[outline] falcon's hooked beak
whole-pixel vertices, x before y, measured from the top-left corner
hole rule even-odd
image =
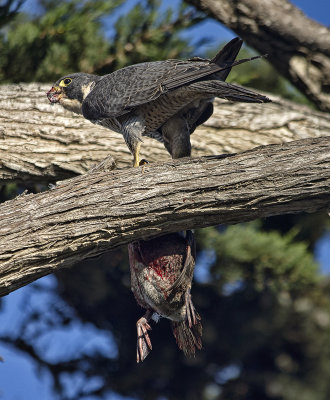
[[[62,97],[64,93],[63,93],[62,89],[58,86],[54,86],[47,92],[47,96],[49,100],[52,104],[58,103]]]

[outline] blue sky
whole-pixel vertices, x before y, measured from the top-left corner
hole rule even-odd
[[[5,363],[0,363],[0,399],[11,400],[53,400],[54,396],[50,390],[51,380],[47,373],[38,371],[36,364],[23,354],[19,354],[8,347],[0,345],[0,355],[5,359]],[[22,312],[22,303],[27,296],[33,295],[33,290],[30,285],[11,294],[4,299],[4,304],[0,318],[0,329],[10,330],[16,328]],[[223,41],[231,39],[235,34],[217,22],[209,20],[188,31],[188,36],[199,38],[207,36],[211,38],[208,46],[213,48]],[[308,16],[328,26],[330,25],[330,0],[294,0],[293,3],[301,9]],[[84,342],[92,349],[100,346],[111,355],[115,351],[109,339],[100,334],[96,341],[93,337],[93,328],[86,326],[75,326],[71,332],[75,332],[74,341],[80,335],[84,335]],[[315,255],[325,273],[330,271],[330,232],[318,244]],[[73,337],[72,333],[60,332],[57,337],[47,339],[52,341],[60,340],[68,344],[67,340]],[[36,0],[27,0],[24,6],[25,10],[34,11]],[[46,285],[55,284],[51,277],[47,277],[40,280]],[[173,5],[178,4],[178,0],[166,1],[166,5]],[[122,12],[137,1],[131,1],[120,11]],[[121,398],[109,394],[108,400],[118,400]],[[44,301],[38,297],[35,301]]]

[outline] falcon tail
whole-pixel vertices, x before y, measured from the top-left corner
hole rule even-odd
[[[192,83],[188,86],[189,90],[193,90],[198,92],[232,101],[239,102],[266,103],[272,101],[267,97],[255,92],[240,86],[227,83],[222,81],[214,80],[206,80]]]
[[[191,357],[195,355],[196,349],[200,350],[202,347],[202,343],[201,339],[202,333],[202,328],[201,319],[198,313],[195,310],[196,322],[190,329],[188,320],[177,322],[172,321],[172,330],[178,346],[180,350],[183,350],[184,354]]]

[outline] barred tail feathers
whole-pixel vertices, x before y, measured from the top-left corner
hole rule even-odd
[[[202,343],[201,339],[202,335],[202,328],[201,319],[198,313],[195,312],[196,319],[196,323],[190,327],[187,319],[183,321],[177,322],[172,321],[172,330],[178,346],[184,352],[185,356],[191,357],[195,355],[196,349],[200,350],[202,347]]]
[[[238,102],[244,102],[261,103],[272,102],[269,98],[265,96],[248,89],[244,88],[240,86],[227,83],[222,81],[214,80],[206,80],[192,83],[187,86],[187,90],[197,91],[199,93],[203,93],[218,97],[223,98],[227,100]]]

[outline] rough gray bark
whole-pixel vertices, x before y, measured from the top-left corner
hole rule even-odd
[[[316,104],[319,109],[325,111],[330,111],[330,29],[306,17],[301,11],[286,0],[274,0],[267,2],[260,0],[242,0],[238,1],[226,0],[187,0],[187,2],[194,5],[208,15],[216,19],[234,31],[249,45],[262,54],[268,53],[268,59],[282,75],[286,77],[312,101]]]
[[[119,168],[131,166],[132,158],[121,135],[104,128],[92,124],[83,118],[64,110],[61,106],[51,106],[45,95],[50,86],[45,84],[0,85],[0,184],[13,181],[28,183],[48,183],[85,173],[94,165],[110,154],[116,159]],[[193,157],[210,154],[233,153],[253,148],[257,146],[330,134],[330,115],[313,111],[306,107],[289,102],[270,95],[274,102],[269,104],[255,104],[233,103],[216,99],[214,115],[192,135]],[[157,162],[168,160],[169,156],[163,145],[146,137],[142,146],[142,157]]]
[[[312,212],[330,206],[330,137],[296,141],[281,145],[271,145],[257,148],[237,155],[178,160],[159,165],[151,165],[141,168],[91,173],[64,181],[55,189],[34,195],[24,195],[0,205],[0,295],[4,295],[59,268],[70,266],[82,259],[100,254],[114,247],[128,243],[133,240],[153,237],[165,233],[223,223],[236,223],[273,215],[300,212]]]

